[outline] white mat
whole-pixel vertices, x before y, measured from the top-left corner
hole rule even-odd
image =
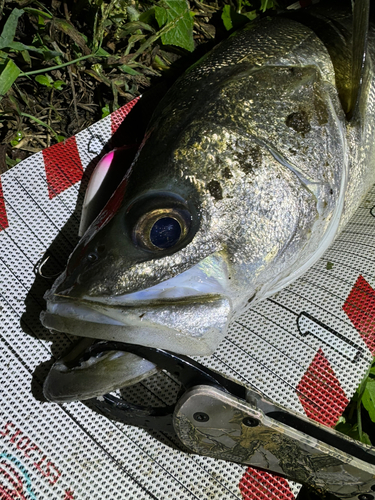
[[[184,499],[294,500],[298,486],[276,476],[234,464],[183,453],[172,448],[167,436],[156,436],[137,428],[111,422],[79,403],[60,406],[42,401],[42,384],[51,364],[72,341],[66,334],[52,335],[41,326],[38,317],[44,306],[42,296],[50,283],[35,275],[35,267],[48,248],[51,257],[47,265],[53,273],[63,269],[67,257],[77,240],[79,209],[83,194],[80,185],[83,169],[97,162],[110,138],[135,101],[67,141],[34,155],[2,175],[0,191],[0,313],[1,365],[0,448],[0,498],[75,500],[82,499]],[[334,425],[368,368],[375,350],[375,191],[373,188],[342,234],[315,266],[293,285],[250,310],[234,324],[214,355],[198,361],[236,379],[245,385],[256,387],[273,400],[328,425]],[[137,397],[167,403],[172,399],[176,383],[163,373],[137,387]]]

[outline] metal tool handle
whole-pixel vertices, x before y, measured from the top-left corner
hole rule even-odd
[[[312,485],[317,488],[321,488],[343,499],[370,500],[375,499],[375,457],[368,447],[345,437],[332,430],[323,430],[332,437],[327,441],[338,443],[338,448],[313,437],[301,431],[272,418],[245,401],[214,387],[202,385],[188,390],[177,403],[174,414],[173,423],[175,431],[181,441],[194,452],[199,454],[258,467],[280,474],[298,482]],[[347,443],[348,452],[343,451]],[[306,419],[306,426],[312,425]]]

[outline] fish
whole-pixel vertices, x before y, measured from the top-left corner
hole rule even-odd
[[[45,295],[46,309],[41,315],[42,324],[49,329],[101,341],[113,340],[159,348],[190,356],[208,356],[213,354],[226,334],[229,324],[248,308],[281,290],[302,275],[322,256],[348,221],[375,180],[375,76],[375,29],[368,21],[369,2],[356,0],[354,13],[341,2],[337,6],[319,5],[303,11],[255,20],[223,41],[190,68],[174,83],[155,110],[131,167],[111,194],[102,187],[121,167],[121,150],[112,151],[98,164],[88,188],[81,223],[82,238],[70,257],[65,270]],[[157,367],[129,354],[112,352],[117,364],[111,372],[111,362],[98,359],[73,367],[65,357],[53,368],[45,386],[46,398],[59,402],[87,398],[134,382],[155,372]],[[94,370],[101,370],[101,382],[85,384],[78,391],[71,382],[79,370],[78,379],[91,381]]]

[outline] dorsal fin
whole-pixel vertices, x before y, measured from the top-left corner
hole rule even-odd
[[[351,75],[351,91],[346,111],[349,121],[355,115],[358,107],[360,96],[366,60],[367,44],[369,24],[370,0],[356,0],[354,5],[353,18],[353,29],[352,52]]]

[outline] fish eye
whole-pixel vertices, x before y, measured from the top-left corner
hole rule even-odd
[[[155,221],[150,231],[150,242],[158,248],[164,249],[169,248],[175,245],[179,240],[182,232],[180,224],[175,218],[171,217],[163,217]]]
[[[179,244],[186,236],[190,228],[191,220],[191,216],[187,210],[169,208],[167,209],[158,209],[147,213],[140,217],[134,227],[133,234],[133,239],[136,245],[149,250],[160,251],[170,249]]]

